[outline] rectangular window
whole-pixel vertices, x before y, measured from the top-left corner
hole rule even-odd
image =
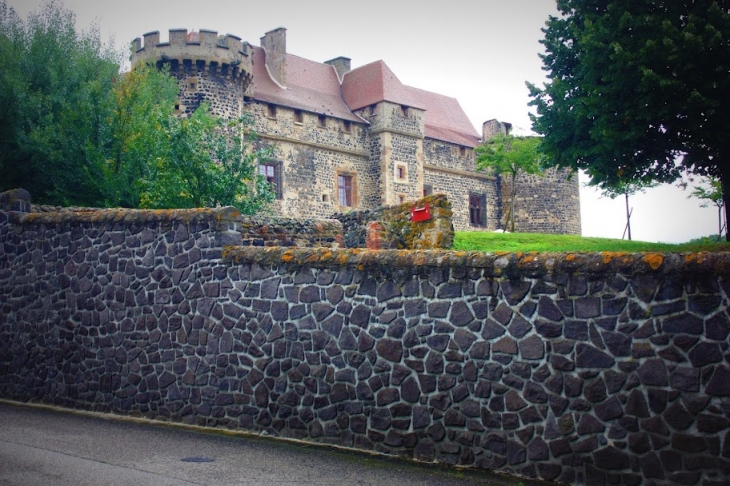
[[[269,118],[276,119],[277,115],[277,112],[276,105],[270,104],[268,104],[267,114]]]
[[[349,175],[338,175],[338,201],[340,206],[347,207],[353,207],[353,177]]]
[[[350,133],[351,131],[351,122],[346,120],[344,121],[343,122],[343,131],[346,133]]]
[[[294,122],[300,124],[304,123],[303,122],[303,114],[301,110],[295,110],[294,113]]]
[[[401,105],[400,108],[400,115],[407,118],[409,114],[409,110],[407,106],[403,105]]]
[[[407,167],[405,164],[396,164],[395,169],[395,177],[397,181],[402,182],[407,182],[408,178]]]
[[[272,187],[274,191],[276,199],[282,199],[282,186],[281,163],[277,162],[272,162],[259,165],[259,172],[269,183]]]
[[[470,225],[477,227],[486,227],[486,195],[470,193],[469,196],[469,209]]]
[[[326,116],[324,115],[318,115],[318,126],[322,128],[325,128],[326,126]]]
[[[459,154],[461,157],[465,157],[466,155],[466,147],[461,146],[459,149]]]
[[[433,194],[433,187],[432,185],[424,184],[423,189],[423,196],[429,196]]]

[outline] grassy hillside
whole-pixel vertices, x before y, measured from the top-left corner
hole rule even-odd
[[[567,235],[558,235],[522,233],[464,232],[456,232],[453,250],[469,250],[493,252],[541,251],[562,252],[600,252],[604,251],[623,252],[688,252],[711,251],[730,251],[730,243],[692,243],[676,244],[656,243],[600,238],[596,238]]]

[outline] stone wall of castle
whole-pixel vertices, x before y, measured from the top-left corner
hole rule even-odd
[[[275,201],[272,208],[275,213],[291,217],[308,218],[325,218],[346,208],[339,206],[337,187],[337,174],[350,174],[355,179],[356,207],[362,206],[364,200],[370,202],[378,192],[378,182],[369,163],[369,142],[364,124],[350,123],[331,117],[326,117],[322,127],[319,115],[279,106],[271,112],[268,103],[252,102],[246,106],[246,111],[254,115],[255,128],[262,143],[273,144],[276,148],[276,158],[273,162],[281,162],[282,178],[281,198]]]
[[[377,452],[424,461],[483,468],[568,483],[598,485],[678,484],[724,485],[730,474],[730,321],[728,314],[730,258],[727,254],[492,254],[473,252],[224,247],[241,239],[241,222],[226,208],[182,211],[116,211],[27,214],[0,212],[0,398],[215,427],[235,428]]]
[[[433,193],[447,193],[452,205],[454,214],[453,219],[454,228],[458,231],[483,230],[496,230],[499,226],[499,206],[502,202],[499,198],[496,183],[496,178],[476,171],[476,167],[473,150],[450,143],[432,139],[425,139],[423,143],[425,157],[424,184],[430,187]],[[469,211],[469,194],[476,194],[483,195],[486,199],[486,226],[482,227],[471,225]]]
[[[557,170],[552,168],[546,170],[540,175],[530,175],[520,174],[517,179],[517,195],[515,199],[515,232],[581,235],[579,183],[577,175],[566,169]],[[509,198],[512,190],[510,177],[503,177],[501,181],[502,185],[502,196],[503,212],[505,219],[509,210]],[[502,221],[506,227],[506,221]]]

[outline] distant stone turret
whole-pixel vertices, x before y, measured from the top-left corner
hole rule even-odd
[[[252,82],[252,58],[250,46],[238,37],[230,34],[219,36],[216,31],[206,30],[188,33],[187,29],[169,29],[169,42],[161,43],[159,31],[144,34],[144,44],[139,37],[132,42],[132,54],[130,58],[133,69],[142,63],[154,63],[158,68],[168,64],[172,75],[177,77],[180,87],[179,102],[176,107],[181,114],[188,114],[195,110],[204,100],[210,104],[212,113],[227,118],[235,118],[243,112],[243,94]]]

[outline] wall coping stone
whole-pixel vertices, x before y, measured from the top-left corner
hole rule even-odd
[[[551,274],[622,275],[629,276],[646,274],[659,276],[664,275],[682,276],[689,275],[730,275],[730,252],[641,253],[607,252],[596,253],[576,252],[555,253],[551,252],[497,252],[434,250],[387,250],[271,247],[265,248],[239,247],[226,247],[223,254],[224,262],[231,264],[255,264],[266,267],[277,267],[283,265],[329,268],[351,267],[385,271],[390,268],[439,267],[465,267],[484,270],[484,276],[515,278],[533,278]]]
[[[26,225],[39,224],[44,225],[70,223],[130,223],[169,222],[181,222],[186,223],[216,220],[222,222],[240,222],[242,218],[240,211],[233,207],[223,207],[221,208],[171,209],[161,210],[146,210],[119,208],[109,209],[90,208],[86,210],[79,208],[72,211],[43,212],[33,213],[10,213],[10,219],[13,223]]]

